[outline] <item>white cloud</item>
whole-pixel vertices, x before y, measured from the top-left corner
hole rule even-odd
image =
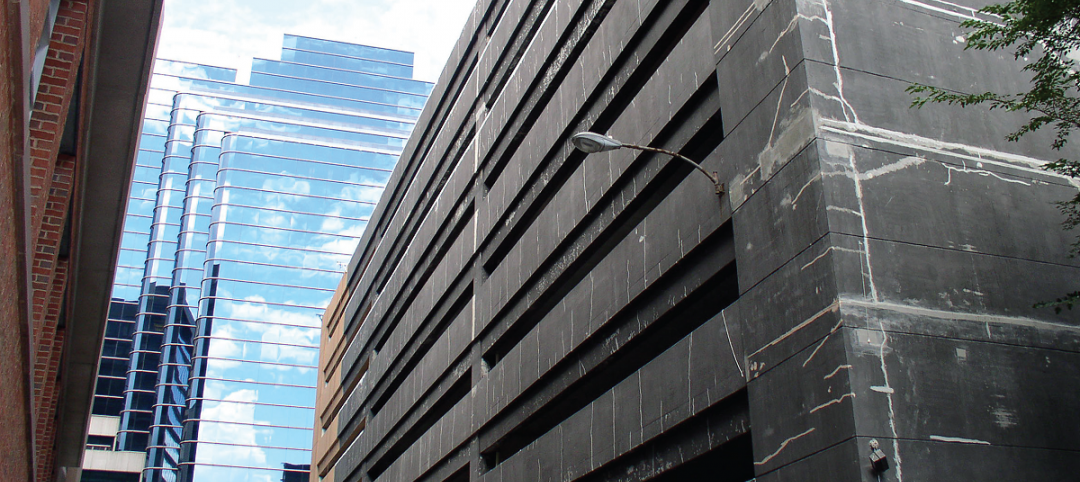
[[[340,218],[331,217],[327,217],[322,223],[320,230],[327,232],[339,232],[345,229],[345,221]],[[305,259],[305,267],[309,267],[308,264],[307,259]]]
[[[267,343],[261,346],[261,359],[293,364],[313,366],[317,363],[317,350],[300,348],[288,344],[295,344],[318,347],[318,330],[297,328],[278,325],[267,325],[261,341]]]
[[[280,308],[274,308],[266,303],[266,298],[256,295],[246,297],[244,302],[233,302],[229,304],[227,312],[224,316],[230,318],[250,321],[276,323],[317,328],[321,326],[321,321],[318,315],[309,309],[302,309],[291,310]],[[311,337],[296,338],[292,343],[299,343],[301,339],[310,346],[318,347],[318,340]],[[262,325],[254,323],[247,328],[264,333],[274,325]],[[273,300],[285,304],[297,304],[291,300]]]
[[[204,402],[205,407],[200,417],[207,421],[219,421],[227,423],[203,422],[199,438],[202,440],[220,442],[247,446],[215,445],[211,451],[199,454],[203,463],[225,463],[229,464],[259,466],[266,464],[266,452],[257,446],[260,435],[269,434],[269,430],[258,427],[253,424],[267,423],[255,419],[255,406],[250,403],[258,401],[258,391],[247,389],[231,392],[223,398],[227,402],[248,402],[246,403],[226,403]]]
[[[162,32],[157,54],[163,58],[236,68],[241,71],[240,80],[246,80],[252,57],[278,59],[283,37],[286,33],[409,51],[415,52],[415,78],[435,82],[475,4],[475,0],[309,0],[302,2],[287,0],[217,0],[213,2],[186,0],[166,0]]]
[[[216,358],[238,358],[243,355],[240,346],[234,341],[230,339],[236,336],[229,326],[225,326],[215,332],[214,337],[211,341],[208,352],[208,356]]]

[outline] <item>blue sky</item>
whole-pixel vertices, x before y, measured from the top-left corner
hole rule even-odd
[[[415,52],[415,78],[432,82],[436,80],[474,5],[476,0],[166,0],[158,50],[158,57],[235,68],[240,71],[238,80],[246,81],[251,57],[278,59],[283,35],[287,33],[410,51]]]

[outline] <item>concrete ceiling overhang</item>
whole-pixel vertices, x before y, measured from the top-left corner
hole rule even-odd
[[[100,350],[123,223],[135,155],[140,135],[145,101],[160,24],[162,0],[100,0],[98,6],[93,46],[84,73],[84,81],[88,82],[80,160],[81,164],[79,198],[75,200],[73,249],[63,379],[63,398],[60,402],[57,441],[57,468],[69,478],[80,471],[70,469],[80,467]]]

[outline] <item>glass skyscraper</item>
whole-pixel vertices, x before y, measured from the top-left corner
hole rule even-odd
[[[236,84],[234,70],[163,60],[156,61],[118,263],[93,412],[89,452],[145,453],[145,480],[248,481],[306,480],[312,440],[320,319],[431,88],[431,84],[412,79],[412,53],[287,35],[280,60],[254,59],[248,85]],[[88,477],[105,476],[84,464]]]

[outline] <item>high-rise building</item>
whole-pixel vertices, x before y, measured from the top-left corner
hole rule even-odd
[[[287,35],[280,60],[254,59],[248,84],[236,84],[234,70],[160,59],[156,60],[122,244],[94,408],[95,420],[103,430],[90,432],[89,450],[86,469],[107,468],[125,457],[128,474],[148,480],[291,480],[308,477],[320,319],[432,86],[412,78],[412,53]]]
[[[1080,420],[1080,330],[1076,313],[1032,306],[1080,288],[1080,260],[1068,256],[1075,232],[1064,232],[1055,202],[1076,197],[1078,181],[1039,168],[1051,159],[1077,158],[1080,148],[1055,153],[1049,131],[1008,143],[1005,136],[1028,120],[1019,114],[936,105],[913,110],[906,87],[917,81],[961,92],[1023,92],[1029,77],[1009,55],[966,51],[962,21],[984,17],[975,10],[988,2],[968,0],[493,0],[478,2],[387,187],[325,320],[313,477],[326,482],[640,481],[889,482],[944,480],[1075,480]],[[632,145],[670,150],[702,163],[706,174],[668,155],[628,147],[589,155],[571,146],[573,135],[590,130]]]

